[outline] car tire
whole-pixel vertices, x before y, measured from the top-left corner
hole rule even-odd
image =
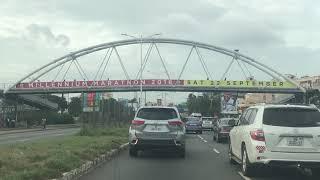
[[[179,157],[184,158],[185,158],[185,153],[186,155],[185,148],[182,148],[179,153]]]
[[[233,155],[231,143],[229,143],[229,151],[228,149],[229,163],[232,164],[237,164],[237,162],[233,159]]]
[[[219,133],[217,133],[216,136],[216,141],[219,143],[221,143],[221,138],[219,137]]]
[[[250,177],[252,176],[255,168],[253,164],[251,164],[248,158],[248,156],[247,151],[245,146],[242,147],[241,166],[241,170],[243,175]]]
[[[216,140],[215,133],[214,131],[213,133],[213,141],[215,141]]]
[[[129,149],[129,153],[130,157],[137,157],[138,155],[138,150],[134,148],[130,147]]]
[[[312,170],[312,177],[319,177],[320,179],[320,168],[314,168],[310,169]]]
[[[202,134],[202,129],[200,132],[199,130],[199,134]]]

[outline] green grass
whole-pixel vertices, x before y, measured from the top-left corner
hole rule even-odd
[[[22,143],[12,145],[0,146],[0,179],[3,180],[30,180],[28,179],[37,180],[48,179],[60,177],[62,173],[66,172],[78,167],[85,162],[89,160],[92,160],[99,155],[119,146],[121,144],[127,142],[128,132],[128,127],[120,128],[115,128],[105,129],[99,128],[94,130],[86,127],[81,129],[81,130],[77,135],[64,137],[45,139],[36,142]]]

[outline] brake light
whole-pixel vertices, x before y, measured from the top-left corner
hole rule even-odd
[[[146,122],[144,120],[132,120],[132,125],[142,125]]]
[[[226,127],[221,127],[221,132],[229,132],[229,129],[225,128]]]
[[[178,120],[176,121],[168,121],[168,124],[172,126],[180,126],[184,123],[182,121]]]
[[[257,130],[253,131],[250,131],[250,135],[253,140],[261,141],[265,141],[264,133],[263,130]]]

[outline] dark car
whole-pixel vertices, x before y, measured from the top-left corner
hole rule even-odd
[[[185,124],[185,127],[186,133],[194,132],[197,133],[202,134],[202,123],[200,119],[196,117],[187,117],[186,120],[187,120]]]
[[[232,128],[233,127],[229,124],[234,124],[237,120],[233,118],[221,118],[214,124],[213,131],[213,140],[215,140],[217,142],[222,142],[222,140],[227,140],[229,136],[229,133]],[[234,122],[231,122],[232,121]]]

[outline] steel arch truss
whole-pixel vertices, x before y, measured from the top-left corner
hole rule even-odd
[[[52,61],[35,70],[19,80],[12,86],[6,90],[6,93],[18,93],[23,91],[17,91],[17,86],[21,83],[29,82],[30,83],[37,81],[41,77],[55,69],[59,70],[53,81],[58,77],[59,73],[63,73],[63,79],[67,74],[69,69],[72,64],[75,66],[78,72],[84,80],[89,80],[88,77],[79,63],[77,58],[102,50],[107,50],[107,51],[102,60],[102,62],[94,77],[93,81],[100,79],[102,79],[110,60],[110,55],[115,54],[121,66],[121,68],[127,80],[133,80],[138,79],[139,73],[144,70],[151,52],[153,50],[157,53],[160,58],[161,62],[167,77],[170,81],[172,78],[166,67],[166,64],[161,54],[157,44],[173,44],[192,47],[191,48],[180,72],[179,72],[175,82],[179,82],[192,53],[196,53],[206,75],[208,80],[213,80],[205,61],[199,49],[203,49],[216,52],[228,56],[232,59],[221,79],[222,81],[233,63],[237,63],[241,69],[241,71],[245,77],[251,77],[252,75],[246,66],[251,66],[259,70],[268,75],[273,79],[277,81],[285,81],[289,82],[295,86],[295,92],[305,92],[305,89],[296,82],[268,66],[250,57],[233,50],[199,42],[176,39],[158,38],[138,38],[134,39],[117,41],[101,44],[82,49],[68,54]],[[118,52],[117,47],[136,44],[141,44],[141,43],[150,45],[144,57],[142,66],[135,77],[130,77],[128,73],[121,57]],[[184,91],[188,91],[188,89],[173,89],[170,90]],[[165,90],[167,89],[155,88],[149,90]],[[61,72],[64,67],[68,67],[66,72]],[[259,88],[252,91],[260,92]],[[137,89],[131,89],[135,91]]]

